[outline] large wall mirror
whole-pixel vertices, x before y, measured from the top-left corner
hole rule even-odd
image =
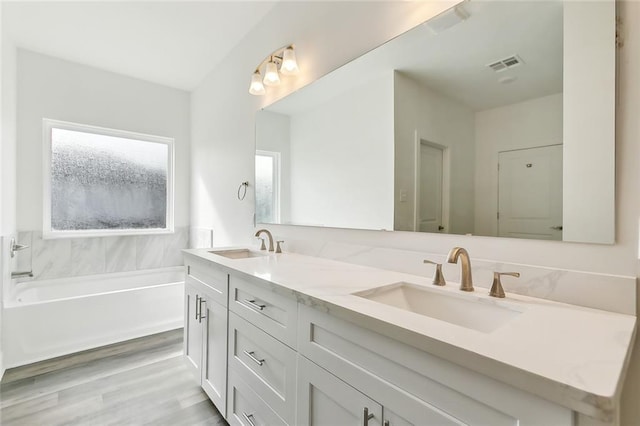
[[[613,1],[590,2],[558,1],[464,2],[256,113],[256,222],[363,229],[376,229],[605,243],[614,242],[615,177],[614,136],[615,92],[615,5]]]

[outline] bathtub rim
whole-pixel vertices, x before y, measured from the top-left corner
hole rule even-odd
[[[11,287],[3,299],[3,308],[8,309],[34,305],[58,302],[62,300],[70,300],[90,297],[94,297],[106,294],[126,292],[143,288],[151,288],[179,284],[183,284],[185,280],[184,273],[180,280],[158,283],[142,286],[137,286],[123,289],[108,291],[104,291],[67,297],[55,298],[30,302],[21,302],[17,301],[17,295],[19,291],[27,290],[31,288],[35,288],[59,284],[64,285],[70,281],[75,282],[86,281],[98,281],[106,279],[112,279],[133,278],[146,275],[155,274],[184,272],[184,266],[173,266],[169,267],[110,273],[77,276],[38,280],[33,280],[15,283],[11,283]]]

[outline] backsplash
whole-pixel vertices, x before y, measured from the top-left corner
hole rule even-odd
[[[190,248],[207,248],[212,247],[213,237],[213,229],[209,228],[204,228],[190,227]]]
[[[491,285],[494,271],[503,272],[520,272],[520,278],[504,277],[503,282],[505,292],[518,294],[626,314],[635,315],[636,309],[636,277],[603,274],[504,262],[472,257],[473,285],[487,292]],[[362,245],[333,241],[297,240],[289,237],[286,242],[286,251],[332,259],[340,261],[429,277],[433,276],[435,266],[422,263],[425,258],[443,265],[443,271],[446,280],[451,283],[459,283],[461,268],[459,264],[447,264],[446,255],[403,249]]]
[[[12,271],[33,271],[34,278],[19,279],[22,281],[48,279],[75,276],[90,275],[150,269],[183,265],[181,250],[189,247],[189,227],[176,227],[174,233],[159,235],[125,236],[53,239],[42,239],[42,231],[19,231],[17,240],[21,244],[29,245],[29,249],[19,252],[14,259]]]

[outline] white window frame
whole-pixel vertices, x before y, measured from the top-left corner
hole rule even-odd
[[[62,121],[44,118],[43,123],[43,239],[86,237],[118,236],[137,235],[166,234],[174,233],[174,160],[175,142],[173,138],[145,134],[76,123]],[[166,228],[133,229],[107,229],[85,230],[54,230],[51,226],[51,172],[52,150],[52,132],[53,128],[131,139],[168,145],[167,196]]]
[[[274,186],[273,195],[273,200],[272,198],[273,206],[273,223],[280,223],[280,196],[281,188],[280,190],[281,172],[281,153],[276,151],[256,150],[255,155],[260,156],[271,157],[273,160],[273,188]]]

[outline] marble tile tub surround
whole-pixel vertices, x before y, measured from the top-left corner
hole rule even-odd
[[[19,252],[12,267],[14,271],[33,271],[34,277],[21,279],[18,281],[24,281],[131,271],[183,265],[181,250],[189,247],[189,227],[176,227],[174,234],[158,235],[124,236],[84,238],[43,239],[41,231],[18,231],[18,242],[29,245],[29,249]]]
[[[484,259],[476,253],[470,252],[474,286],[487,292],[491,285],[494,271],[505,272],[520,272],[520,278],[504,277],[503,286],[507,294],[512,293],[561,302],[623,314],[636,315],[636,277],[602,274],[496,261]],[[385,269],[422,276],[431,277],[435,269],[434,265],[424,264],[422,260],[426,259],[443,264],[444,278],[450,283],[460,283],[461,268],[460,264],[447,264],[446,254],[424,252],[412,250],[371,246],[332,241],[299,240],[283,237],[274,232],[274,238],[285,239],[285,251]]]

